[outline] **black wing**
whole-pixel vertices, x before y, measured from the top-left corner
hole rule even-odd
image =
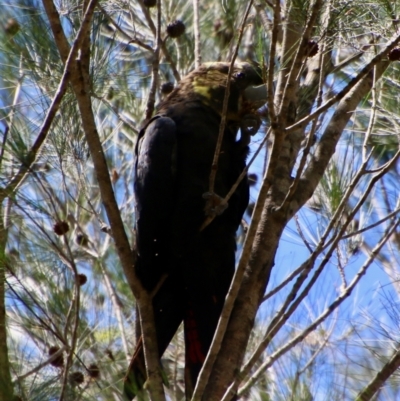
[[[135,195],[136,239],[136,245],[138,257],[135,266],[137,275],[146,289],[152,292],[163,277],[163,283],[154,295],[153,302],[155,325],[160,358],[168,346],[183,319],[184,309],[182,277],[174,271],[169,248],[172,217],[175,199],[176,139],[176,127],[174,121],[167,117],[155,116],[140,133],[136,147],[135,175],[134,190]],[[144,362],[143,345],[140,337],[124,381],[124,396],[129,400],[135,397],[142,388],[147,376]]]
[[[136,148],[135,179],[134,187],[135,199],[136,227],[136,245],[138,256],[138,261],[136,266],[137,274],[145,288],[150,291],[155,287],[162,275],[170,270],[170,263],[168,253],[168,244],[174,198],[174,188],[176,141],[176,127],[174,121],[167,117],[158,116],[153,118],[145,128],[141,131]]]

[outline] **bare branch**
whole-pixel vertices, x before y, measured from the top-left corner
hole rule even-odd
[[[135,254],[131,251],[130,246],[116,201],[105,156],[95,123],[89,94],[90,90],[88,78],[82,66],[78,63],[71,73],[71,81],[78,105],[87,142],[94,165],[102,199],[108,217],[119,257],[126,277],[139,305],[146,363],[148,373],[149,389],[152,400],[161,400],[165,399],[162,382],[160,375],[158,361],[158,350],[154,327],[154,320],[151,299],[148,293],[144,290],[136,276],[134,268]],[[92,15],[96,4],[96,0],[91,0],[84,17],[82,25],[87,28],[83,31],[88,34]],[[51,22],[53,30],[62,27],[56,9],[52,16]],[[52,4],[51,0],[42,0],[46,3]]]

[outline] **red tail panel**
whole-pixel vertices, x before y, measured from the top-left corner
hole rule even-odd
[[[187,311],[187,316],[185,320],[185,336],[186,344],[185,342],[186,350],[186,355],[188,362],[192,365],[202,364],[205,360],[205,356],[202,350],[202,345],[199,336],[198,327],[192,310]]]

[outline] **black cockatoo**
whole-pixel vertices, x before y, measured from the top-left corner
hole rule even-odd
[[[236,242],[235,235],[249,201],[249,190],[246,178],[242,180],[226,205],[218,205],[218,200],[223,198],[235,183],[245,166],[250,134],[255,134],[259,125],[255,112],[265,101],[265,89],[262,85],[260,70],[247,63],[236,63],[231,78],[226,124],[219,159],[213,195],[209,191],[209,178],[218,136],[229,67],[227,62],[206,63],[185,77],[157,108],[157,115],[147,122],[139,134],[136,150],[134,193],[135,197],[137,262],[135,267],[137,274],[143,285],[153,296],[156,331],[160,358],[182,322],[184,323],[185,352],[185,383],[187,398],[191,395],[212,340],[230,283],[234,274]],[[124,393],[130,401],[142,387],[146,379],[142,344],[140,339],[124,382]],[[201,229],[206,217],[214,214],[215,218],[205,228]]]

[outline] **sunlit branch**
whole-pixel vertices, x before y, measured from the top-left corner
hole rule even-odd
[[[151,299],[137,278],[134,269],[135,255],[131,250],[115,197],[106,160],[94,119],[90,96],[90,91],[87,72],[88,65],[89,49],[85,49],[81,54],[81,59],[77,61],[76,67],[71,72],[71,81],[81,115],[83,128],[94,166],[98,184],[103,202],[110,224],[119,257],[126,277],[139,305],[142,331],[145,346],[144,347],[145,358],[148,376],[150,394],[153,399],[161,400],[165,398],[159,370],[157,344],[154,327],[154,319]],[[89,4],[79,33],[83,31],[88,36],[92,16],[97,0],[92,0]],[[62,29],[58,13],[53,4],[50,0],[42,0],[52,6],[52,13],[49,17],[53,30]],[[59,36],[57,31],[56,41]],[[60,53],[64,50],[59,48]]]
[[[307,159],[317,131],[319,119],[317,118],[312,121],[311,128],[307,135],[306,144],[303,150],[302,156],[300,160],[299,165],[296,172],[296,176],[289,188],[289,190],[285,198],[280,206],[282,208],[290,202],[295,194],[298,187],[299,181],[302,174],[306,165]],[[323,68],[325,64],[325,59],[324,50],[325,46],[322,44],[319,54],[319,72],[320,70],[319,78],[318,89],[316,101],[316,106],[319,107],[322,102],[323,88],[325,77],[326,70]]]

